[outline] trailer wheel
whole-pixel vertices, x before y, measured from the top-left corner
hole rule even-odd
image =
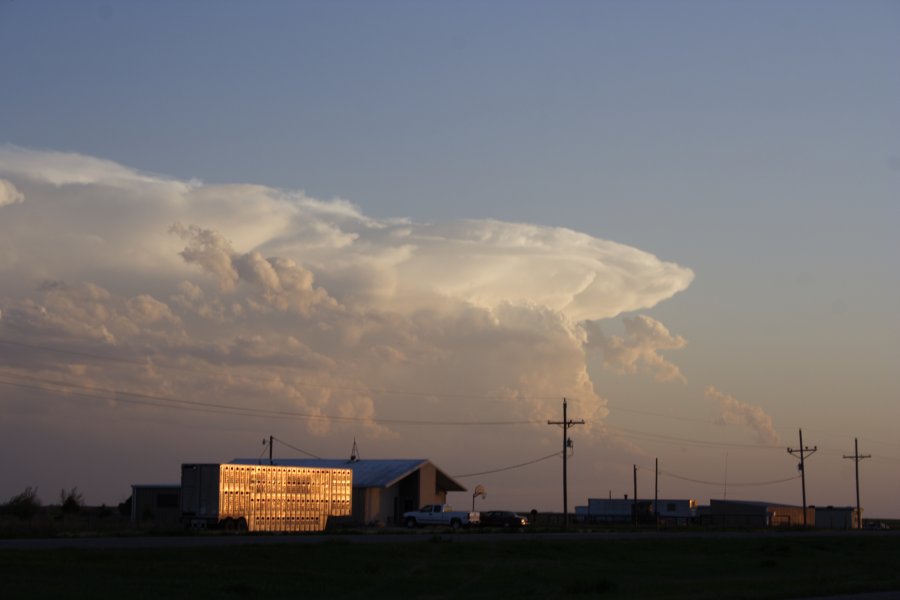
[[[450,524],[451,528],[455,530],[458,530],[461,526],[461,521],[458,519],[453,519]]]
[[[248,529],[248,524],[246,518],[241,517],[236,520],[236,529],[239,531],[246,532]]]
[[[416,524],[416,519],[412,517],[411,517],[407,519],[405,523],[406,527],[410,529],[414,529],[416,527],[417,523]]]
[[[235,529],[235,520],[229,517],[225,519],[220,523],[221,528],[227,531],[231,531]]]

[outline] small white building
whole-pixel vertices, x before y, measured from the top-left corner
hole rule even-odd
[[[645,521],[654,519],[655,506],[658,506],[658,516],[660,520],[675,524],[689,524],[696,516],[698,502],[694,499],[661,499],[657,501],[645,499],[614,498],[588,498],[588,506],[575,506],[576,519],[586,522],[630,522],[634,520]]]
[[[858,522],[856,508],[848,506],[842,507],[828,506],[826,507],[815,507],[815,527],[829,529],[856,529]]]

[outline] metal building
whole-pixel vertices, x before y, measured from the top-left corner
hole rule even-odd
[[[179,525],[181,521],[181,486],[177,484],[136,484],[132,486],[131,505],[131,521],[137,523],[159,527],[174,527]]]
[[[352,511],[351,523],[362,525],[398,525],[402,523],[402,514],[428,504],[446,503],[447,492],[466,491],[466,488],[426,459],[275,459],[274,465],[317,468],[338,468],[349,469],[353,472]],[[232,464],[259,464],[259,459],[235,459]]]
[[[850,506],[842,507],[828,506],[826,507],[815,507],[815,527],[829,529],[856,529],[858,521],[856,508]]]
[[[798,506],[756,501],[732,500],[721,500],[711,499],[709,507],[703,507],[701,514],[701,524],[717,527],[759,528],[774,527],[795,527],[804,525],[803,508]],[[806,524],[811,527],[815,525],[816,512],[814,507],[807,507],[806,512]]]

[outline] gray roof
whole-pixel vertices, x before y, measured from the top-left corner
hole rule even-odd
[[[804,508],[799,506],[776,502],[771,502],[747,500],[735,500],[711,499],[710,503],[722,504],[741,505],[757,507],[788,508]],[[807,506],[807,508],[814,508],[814,506]]]
[[[354,488],[386,488],[393,485],[430,462],[426,459],[363,459],[352,461],[345,459],[276,459],[272,461],[275,465],[323,468],[350,468],[353,472],[353,480],[352,484]],[[435,466],[438,486],[447,491],[466,491],[466,488]],[[232,464],[243,464],[247,465],[268,464],[268,459],[253,459],[239,458],[231,461]]]

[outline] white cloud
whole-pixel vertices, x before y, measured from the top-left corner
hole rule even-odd
[[[353,416],[370,436],[391,437],[393,426],[374,424],[374,419],[516,420],[558,418],[560,398],[568,396],[582,418],[597,421],[606,416],[605,402],[594,390],[587,369],[582,321],[648,308],[689,286],[693,272],[637,249],[566,229],[488,220],[422,224],[402,219],[372,219],[347,201],[321,202],[302,193],[252,185],[207,185],[144,174],[111,162],[84,156],[0,147],[0,173],[29,199],[0,224],[1,336],[30,344],[34,349],[17,357],[14,373],[106,389],[303,414]],[[607,340],[609,363],[626,371],[643,368],[664,380],[683,378],[658,352],[684,345],[655,320],[638,317],[626,320],[627,338]],[[315,418],[298,421],[320,436],[343,425]],[[204,416],[186,413],[185,422],[200,423]],[[165,408],[145,406],[139,410],[165,413]]]
[[[715,400],[721,408],[721,413],[717,420],[718,425],[742,425],[751,429],[756,435],[757,444],[776,445],[781,443],[780,438],[775,430],[773,420],[762,408],[739,401],[733,397],[718,390],[710,385],[705,392],[706,397]]]
[[[13,204],[22,203],[24,200],[24,194],[19,191],[11,182],[4,179],[0,179],[0,207],[7,206]]]
[[[687,344],[682,336],[673,336],[663,324],[652,318],[642,314],[631,318],[624,318],[626,337],[613,336],[607,337],[596,322],[587,322],[584,326],[588,337],[587,346],[590,350],[600,352],[605,366],[623,373],[636,373],[640,371],[651,374],[659,381],[677,381],[686,384],[686,379],[677,366],[663,357],[659,351],[683,348]]]

